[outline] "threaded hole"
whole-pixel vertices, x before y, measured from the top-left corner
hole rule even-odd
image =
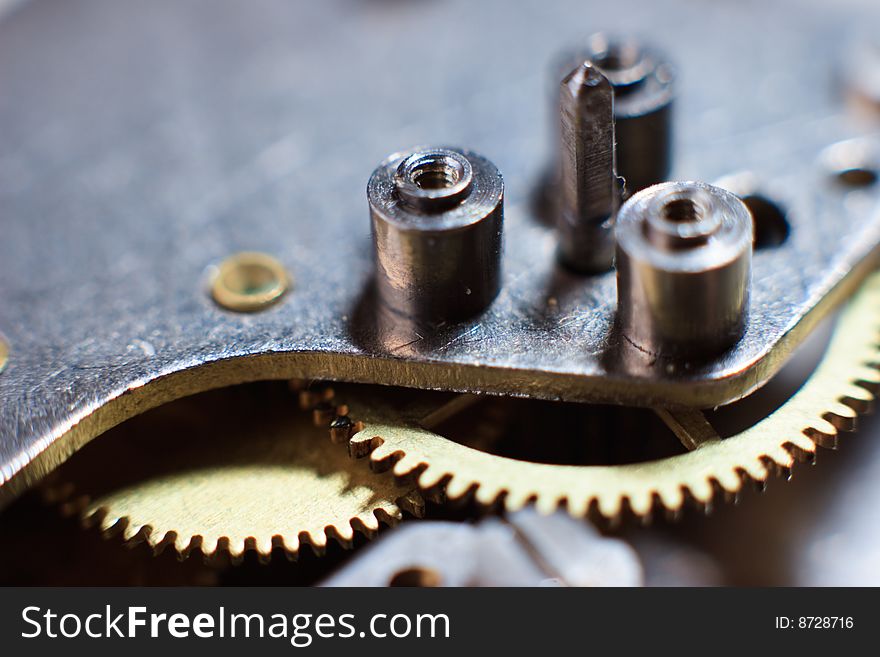
[[[412,168],[410,175],[411,182],[423,190],[434,190],[450,188],[459,182],[461,178],[461,170],[460,165],[450,159],[442,158],[430,159],[418,164]]]
[[[663,207],[662,212],[663,218],[667,221],[675,223],[691,223],[699,221],[702,217],[702,210],[691,198],[679,198],[668,201]]]

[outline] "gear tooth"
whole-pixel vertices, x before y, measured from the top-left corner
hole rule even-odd
[[[446,492],[447,498],[451,501],[455,501],[460,500],[467,495],[475,484],[464,477],[458,476],[452,476],[446,488]]]
[[[854,380],[852,384],[848,386],[845,392],[845,396],[864,403],[866,406],[874,401],[878,385],[877,381],[867,380],[860,376]]]
[[[229,537],[225,536],[220,536],[217,540],[215,545],[214,554],[222,554],[228,557],[232,557],[234,554],[230,548],[230,541]],[[211,545],[206,542],[205,545]],[[208,554],[207,556],[213,556]]]
[[[440,468],[428,465],[418,478],[418,485],[420,489],[427,491],[442,487],[445,482],[450,476]]]
[[[99,521],[99,528],[101,532],[108,536],[113,536],[121,533],[128,521],[126,518],[118,514],[112,513],[106,508],[101,507],[98,511],[101,515]]]
[[[722,479],[729,480],[730,472],[728,472],[720,475],[720,476],[712,478],[711,483],[713,487],[713,499],[716,500],[720,499],[727,503],[734,502],[737,496],[737,492],[729,490],[727,486],[729,481],[722,483]]]
[[[837,428],[826,419],[816,417],[818,418],[812,418],[809,423],[808,429],[822,434],[828,438],[837,434]]]
[[[273,547],[273,537],[261,536],[259,537],[254,537],[251,548],[260,555],[271,555]]]
[[[393,515],[396,521],[402,519],[402,510],[417,518],[421,518],[425,512],[425,501],[421,494],[415,490],[411,490],[396,500],[396,506],[380,507],[377,511],[381,510],[388,515]]]
[[[662,506],[670,512],[675,512],[683,507],[685,497],[683,488],[680,486],[670,486],[658,490],[657,493],[661,501]]]
[[[383,444],[384,440],[379,437],[373,437],[363,428],[362,423],[355,422],[355,432],[349,440],[348,445],[349,456],[352,458],[362,458],[370,454]]]
[[[689,485],[683,487],[684,500],[683,511],[684,508],[695,509],[702,512],[705,508],[706,502],[695,494],[693,490],[693,486]]]
[[[561,500],[551,496],[537,496],[533,498],[534,506],[538,513],[545,515],[549,515],[555,512],[560,506]]]
[[[640,491],[640,492],[630,494],[627,499],[631,511],[637,516],[641,518],[649,517],[652,511],[654,499],[651,491]]]
[[[668,511],[663,504],[663,500],[659,492],[655,490],[651,495],[651,518],[650,522],[653,522],[653,519],[662,515],[663,513]]]
[[[317,556],[322,556],[326,553],[328,539],[324,531],[304,531],[299,533],[299,540],[301,545],[308,544]]]
[[[395,506],[391,506],[386,508],[379,508],[370,513],[360,516],[356,519],[361,525],[361,531],[369,535],[374,535],[379,531],[380,523],[379,512],[382,511],[389,517],[394,516],[396,520],[400,520],[402,515],[399,509]]]
[[[590,498],[581,497],[571,499],[573,498],[568,498],[566,506],[571,516],[581,518],[588,516],[590,503]]]
[[[352,518],[351,524],[355,532],[359,533],[369,538],[374,538],[378,532],[379,526],[378,520],[374,514],[365,514],[363,515]]]
[[[598,501],[598,511],[601,516],[607,520],[612,521],[620,517],[623,507],[623,499],[618,495],[601,498]]]
[[[875,396],[864,389],[854,385],[854,389],[859,389],[866,393],[862,396],[847,394],[841,399],[841,403],[852,410],[853,414],[853,425],[858,415],[869,413],[873,411],[875,402]]]
[[[836,411],[841,408],[850,408],[845,405],[840,402],[835,410],[827,412],[823,415],[823,419],[833,425],[837,432],[850,432],[855,430],[856,426],[856,414],[850,409],[850,416]]]
[[[154,555],[160,555],[169,545],[173,545],[177,536],[177,533],[173,531],[164,532],[155,532],[150,532],[145,536],[145,540],[152,550]]]
[[[477,503],[484,508],[491,507],[497,503],[504,493],[503,490],[491,485],[484,484],[477,487],[473,492],[475,498]],[[509,508],[508,498],[505,496],[505,506]]]
[[[424,498],[439,504],[444,504],[446,501],[446,488],[452,476],[437,468],[432,468],[433,471],[426,481],[423,473],[420,477],[418,486]],[[439,473],[439,479],[435,476]],[[423,499],[422,504],[425,504]]]
[[[763,478],[765,482],[769,480],[772,476],[776,474],[778,466],[777,464],[771,456],[764,454],[759,459],[765,470],[766,474]]]
[[[754,482],[764,482],[771,476],[772,472],[765,457],[760,457],[754,461],[743,465],[744,470],[746,471],[750,479]]]
[[[804,429],[804,435],[808,436],[813,443],[826,449],[835,450],[838,448],[839,442],[839,434],[835,432],[835,433],[831,435],[823,434],[810,428]],[[813,450],[813,454],[815,454],[815,447]]]
[[[538,495],[531,491],[522,490],[517,492],[507,491],[504,500],[504,507],[507,511],[512,513],[520,510],[539,499]]]
[[[191,537],[187,537],[174,531],[172,541],[174,549],[179,555],[188,555],[190,548],[200,537],[193,536]]]
[[[122,528],[122,537],[125,542],[134,542],[136,538],[141,539],[143,535],[149,533],[149,529],[147,526],[133,522],[128,518],[126,518],[124,526]]]
[[[725,496],[725,499],[729,499],[734,495],[738,493],[741,487],[741,480],[739,475],[735,469],[724,469],[717,472],[715,478],[715,482],[717,485],[717,492]]]
[[[701,478],[691,482],[688,488],[690,495],[697,504],[702,507],[712,502],[714,492],[711,480],[707,478],[705,479]]]
[[[853,379],[857,385],[862,387],[875,397],[880,390],[880,369],[877,368],[878,363],[867,364],[857,368]]]
[[[396,526],[403,518],[400,509],[396,507],[382,507],[375,509],[374,514],[379,521],[381,523],[389,527]]]
[[[244,538],[236,537],[235,538],[227,537],[226,542],[226,550],[232,559],[242,557],[246,550],[246,541]]]
[[[199,542],[198,547],[201,551],[204,557],[208,558],[222,550],[222,540],[215,537],[205,537],[203,536],[201,541]]]
[[[330,538],[334,539],[348,549],[351,549],[354,537],[354,529],[350,519],[348,523],[336,525],[330,525],[325,528],[325,533],[329,539]]]
[[[353,548],[353,532],[349,534],[350,529],[344,528],[328,527],[326,531],[328,542],[331,540],[340,545],[345,549],[349,550]]]
[[[788,449],[793,446],[802,451],[805,455],[814,454],[818,443],[814,435],[810,435],[812,433],[805,429],[802,433],[791,435],[787,441],[782,445]]]
[[[383,443],[370,453],[370,466],[373,471],[379,473],[384,472],[396,464],[398,460],[405,455],[401,450],[394,449],[389,443]]]
[[[837,429],[842,428],[838,421],[842,420],[850,424],[854,422],[859,413],[855,405],[859,404],[860,400],[846,396],[843,401],[831,403],[827,410],[830,415],[834,416],[835,420],[823,415],[824,418],[833,423]]]
[[[283,536],[280,535],[273,537],[273,546],[282,549],[288,557],[290,559],[295,559],[299,552],[300,548],[300,540],[299,536]]]
[[[403,454],[401,458],[394,464],[393,471],[394,476],[400,478],[410,476],[414,474],[419,469],[421,465],[419,458],[410,454]]]
[[[664,516],[668,522],[674,523],[679,521],[683,514],[683,506],[672,508],[664,508]]]
[[[106,529],[104,523],[108,516],[108,510],[104,507],[88,507],[82,514],[82,525],[86,528],[98,527],[100,531],[105,532],[109,529],[109,525]]]
[[[373,461],[383,461],[391,458],[395,456],[399,457],[403,455],[393,444],[385,441],[377,436],[368,440],[371,446],[370,451],[370,456]]]
[[[766,464],[771,474],[777,474],[777,467],[780,468],[790,469],[795,464],[795,457],[790,447],[796,443],[788,442],[771,450],[765,455],[770,462]]]
[[[632,498],[628,495],[624,495],[621,499],[619,518],[616,522],[621,522],[625,518],[635,519],[640,525],[645,526],[650,524],[651,515],[650,512],[650,496],[647,505],[643,504],[640,506],[633,502]]]
[[[174,543],[174,548],[181,559],[186,559],[194,552],[201,551],[201,548],[203,541],[200,535],[193,536],[188,539],[183,535],[175,534]]]
[[[805,449],[803,445],[793,442],[787,442],[783,447],[794,459],[795,461],[803,463],[815,463],[815,454],[816,444],[811,440],[809,443],[808,449]],[[788,465],[780,464],[781,467],[788,468],[792,467],[794,463],[793,462]]]
[[[175,541],[177,534],[174,532],[169,532],[164,539],[153,547],[153,554],[156,556],[160,555],[170,548],[180,561],[185,560],[188,556],[188,552],[185,553],[177,550]]]

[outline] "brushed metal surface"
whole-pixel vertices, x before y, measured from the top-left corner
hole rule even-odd
[[[34,0],[6,13],[0,27],[0,331],[10,342],[9,364],[0,377],[0,484],[0,495],[23,488],[93,436],[136,412],[184,394],[244,380],[300,376],[594,401],[709,406],[741,397],[768,379],[824,312],[857,282],[848,272],[866,273],[880,233],[877,191],[847,191],[829,181],[816,156],[827,144],[878,129],[846,115],[834,65],[851,29],[877,20],[880,10],[865,3],[842,8],[805,0],[771,3],[615,2],[355,2],[287,3],[280,0],[122,3],[105,0]],[[755,254],[750,325],[742,341],[719,359],[700,366],[671,367],[623,350],[613,330],[615,273],[592,278],[574,276],[556,267],[554,233],[535,216],[534,191],[552,153],[554,127],[546,75],[555,54],[599,29],[648,34],[678,65],[674,178],[710,181],[734,171],[753,170],[769,194],[788,209],[792,231],[784,246]],[[371,256],[365,183],[376,162],[389,152],[421,143],[455,144],[482,152],[499,166],[506,181],[504,280],[500,296],[479,320],[419,332],[411,326],[383,333],[363,317],[370,300]],[[219,309],[206,289],[211,269],[232,252],[262,250],[282,261],[298,283],[282,302],[260,314],[240,315]]]

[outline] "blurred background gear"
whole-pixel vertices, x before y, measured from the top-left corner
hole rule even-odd
[[[239,562],[247,549],[268,560],[274,548],[293,559],[305,546],[322,555],[331,540],[351,548],[356,531],[369,539],[377,534],[380,524],[393,525],[403,517],[401,507],[421,515],[423,502],[417,492],[396,487],[390,477],[374,477],[365,466],[347,459],[343,450],[326,448],[326,431],[314,426],[312,414],[296,409],[290,394],[282,385],[252,384],[205,393],[151,411],[120,437],[114,431],[84,448],[57,473],[60,483],[48,490],[49,501],[61,503],[66,514],[80,514],[83,520],[110,534],[121,534],[126,542],[146,542],[157,553],[171,545],[182,558],[195,550],[210,558],[221,552]]]

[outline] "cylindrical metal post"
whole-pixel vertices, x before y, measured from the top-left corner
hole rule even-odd
[[[503,214],[503,182],[500,172],[490,161],[472,152],[446,148],[418,148],[390,156],[373,173],[367,187],[376,265],[376,287],[380,301],[392,310],[409,318],[432,321],[453,321],[474,315],[490,304],[499,291]]]

